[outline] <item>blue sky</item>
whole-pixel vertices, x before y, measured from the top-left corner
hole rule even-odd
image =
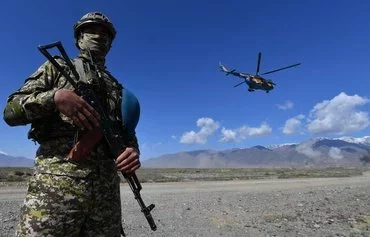
[[[71,58],[77,55],[73,37],[73,25],[81,16],[90,11],[101,11],[109,17],[117,29],[117,36],[107,60],[108,69],[139,98],[141,105],[141,116],[137,131],[143,160],[163,154],[198,149],[224,149],[297,142],[321,136],[330,137],[352,136],[359,137],[370,135],[369,100],[370,76],[370,2],[365,0],[343,1],[297,1],[289,0],[249,1],[241,0],[219,1],[192,0],[182,1],[159,0],[155,1],[88,1],[65,1],[61,2],[43,1],[15,1],[3,1],[1,18],[2,26],[0,67],[2,74],[2,86],[0,92],[0,105],[3,110],[8,95],[21,86],[25,79],[46,60],[37,49],[38,45],[61,40]],[[240,78],[224,75],[218,68],[219,60],[228,67],[243,72],[255,72],[258,52],[262,52],[261,72],[267,71],[300,62],[300,66],[268,75],[278,86],[268,94],[262,91],[248,92],[246,86],[232,87],[240,82]],[[33,157],[38,146],[26,138],[29,126],[10,127],[0,120],[0,151],[15,156]]]

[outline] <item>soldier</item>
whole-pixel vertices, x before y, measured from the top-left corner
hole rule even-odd
[[[85,101],[74,92],[72,86],[60,72],[48,60],[27,79],[22,87],[9,96],[4,112],[4,120],[11,126],[31,124],[31,128],[28,134],[29,138],[39,143],[39,147],[36,153],[34,174],[30,180],[26,197],[20,213],[20,219],[15,236],[119,236],[123,233],[121,221],[120,182],[117,170],[129,175],[140,167],[138,142],[134,132],[125,132],[125,144],[127,148],[114,160],[110,157],[107,144],[102,140],[91,150],[85,158],[77,162],[71,162],[65,158],[82,135],[99,127],[99,114]],[[122,86],[107,70],[105,66],[105,60],[116,34],[116,30],[109,19],[100,12],[92,12],[83,16],[74,26],[74,35],[76,45],[80,52],[73,62],[81,62],[84,78],[80,78],[92,86],[106,110],[110,118],[117,120],[117,125],[122,126],[121,102],[122,98]],[[54,56],[58,63],[71,75],[71,71],[62,58]],[[90,77],[85,75],[95,75]]]

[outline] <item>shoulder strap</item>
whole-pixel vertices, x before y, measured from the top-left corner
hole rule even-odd
[[[86,75],[83,64],[82,60],[79,58],[75,58],[73,61],[74,67],[75,65],[76,70],[79,75],[80,79],[82,79],[86,77]]]
[[[89,66],[86,64],[84,64],[83,60],[80,58],[75,58],[74,60],[73,58],[73,63],[75,67],[77,72],[79,75],[81,81],[86,82],[87,82],[86,71],[89,69],[85,68]]]
[[[109,71],[105,70],[105,73],[116,83],[116,87],[117,86],[122,90],[124,88],[122,84],[112,75]]]

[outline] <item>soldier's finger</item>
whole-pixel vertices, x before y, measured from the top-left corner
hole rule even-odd
[[[131,156],[126,159],[121,163],[119,165],[120,168],[126,171],[131,169],[133,167],[139,164],[140,164],[140,162],[138,156],[135,156],[133,155]]]
[[[122,154],[126,157],[129,157],[134,151],[135,150],[131,147],[126,147]]]
[[[72,116],[71,118],[76,126],[77,126],[82,129],[84,129],[84,127],[82,123],[80,121],[77,115]]]
[[[127,166],[119,168],[118,169],[123,172],[125,173],[129,173],[132,172],[132,168],[133,170],[136,166],[140,166],[140,164],[138,163],[136,164],[134,164]]]
[[[90,122],[92,124],[96,127],[100,126],[99,125],[99,122],[97,118],[86,108],[84,107],[82,110],[82,112],[84,115]]]
[[[115,161],[116,165],[117,165],[124,161],[128,156],[127,154],[126,156],[124,152],[122,153],[117,157]]]
[[[129,172],[132,173],[133,173],[141,167],[141,164],[140,163],[136,165],[131,168]]]
[[[136,159],[138,159],[138,154],[135,152],[133,152],[127,148],[117,159],[116,162],[117,167],[121,168],[121,167],[125,166],[130,163],[134,161]]]
[[[128,159],[130,159],[130,157],[127,157],[121,161],[116,163],[116,167],[119,169],[123,169],[125,167],[130,163],[133,161]]]
[[[132,151],[132,148],[130,151],[130,148],[126,148],[116,159],[115,163],[118,164],[122,162],[126,159],[128,158]]]
[[[91,105],[86,102],[86,104],[85,108],[98,120],[100,119],[100,115],[99,114]]]
[[[140,162],[136,162],[138,163],[131,163],[131,164],[126,166],[121,169],[124,170],[125,173],[130,173],[136,170],[137,168],[135,167],[140,167],[141,163],[140,165]]]
[[[129,170],[125,171],[121,171],[126,175],[129,176],[133,174],[134,174],[135,171],[141,167],[141,165],[139,164],[134,166]]]
[[[77,116],[78,118],[83,127],[89,130],[92,130],[93,128],[89,121],[85,116],[83,113],[79,112],[78,111]]]

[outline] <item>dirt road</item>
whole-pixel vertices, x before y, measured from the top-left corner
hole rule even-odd
[[[195,192],[211,192],[228,191],[251,192],[270,192],[275,190],[298,189],[311,188],[330,185],[348,185],[362,183],[366,183],[370,181],[370,172],[361,176],[346,178],[321,178],[299,179],[284,179],[262,180],[247,180],[249,181],[242,180],[226,181],[204,182],[186,182],[180,183],[176,182],[172,183],[149,183],[144,184],[145,188],[144,192],[153,193],[172,193]],[[123,186],[123,189],[127,188],[127,192],[130,189],[126,186]]]
[[[370,174],[368,173],[363,176],[346,178],[318,178],[304,179],[207,182],[161,183],[144,183],[141,194],[147,206],[153,202],[156,206],[152,213],[158,227],[156,232],[151,231],[135,200],[131,191],[127,185],[123,185],[121,191],[125,232],[129,236],[164,236],[168,237],[205,236],[249,236],[253,237],[284,236],[370,236],[368,229],[370,225]],[[0,187],[0,236],[13,236],[19,208],[25,194],[25,187]]]

